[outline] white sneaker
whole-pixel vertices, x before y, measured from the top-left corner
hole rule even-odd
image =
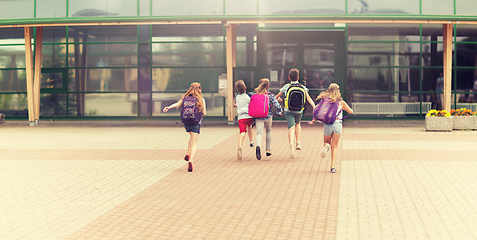
[[[289,143],[289,154],[292,159],[296,158],[295,157],[294,147],[292,143]]]
[[[325,158],[331,147],[330,144],[327,143],[324,147],[322,151],[321,152],[321,157],[324,158]]]
[[[241,160],[242,158],[242,147],[240,146],[238,146],[237,157],[238,160]]]

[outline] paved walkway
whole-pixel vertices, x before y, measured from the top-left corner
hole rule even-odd
[[[245,147],[243,161],[236,160],[238,127],[210,124],[202,128],[193,172],[189,174],[184,157],[188,136],[181,126],[171,123],[145,122],[42,122],[36,127],[28,127],[26,122],[7,121],[0,129],[0,239],[477,239],[477,131],[424,132],[424,122],[392,121],[379,122],[367,121],[347,121],[340,141],[336,175],[329,173],[329,159],[318,157],[322,144],[322,125],[303,126],[302,150],[297,152],[297,158],[289,159],[287,152],[287,131],[285,123],[273,123],[272,156],[256,161],[253,148]]]

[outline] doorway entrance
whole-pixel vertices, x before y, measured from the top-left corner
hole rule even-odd
[[[288,82],[288,71],[294,67],[300,71],[299,81],[309,89],[310,96],[315,99],[318,94],[328,88],[329,82],[335,82],[341,86],[342,97],[346,98],[346,79],[345,38],[344,31],[311,32],[281,31],[263,31],[258,33],[258,75],[265,77],[270,79],[270,92],[277,93],[282,86]],[[312,110],[308,103],[303,116],[307,118],[312,118]]]

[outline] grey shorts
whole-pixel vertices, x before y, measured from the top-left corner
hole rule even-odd
[[[336,120],[333,124],[324,124],[324,128],[323,132],[325,136],[330,136],[333,134],[342,134],[342,123],[340,120]]]
[[[298,122],[299,124],[302,118],[302,112],[295,112],[285,111],[285,117],[287,122],[288,128],[294,127]]]

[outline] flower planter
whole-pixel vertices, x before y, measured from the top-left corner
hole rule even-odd
[[[473,122],[473,130],[477,130],[477,115],[472,116],[474,117]]]
[[[425,125],[426,131],[452,131],[453,127],[453,117],[432,117],[426,116],[425,119]]]
[[[472,130],[474,127],[474,116],[453,116],[453,129],[458,130]]]

